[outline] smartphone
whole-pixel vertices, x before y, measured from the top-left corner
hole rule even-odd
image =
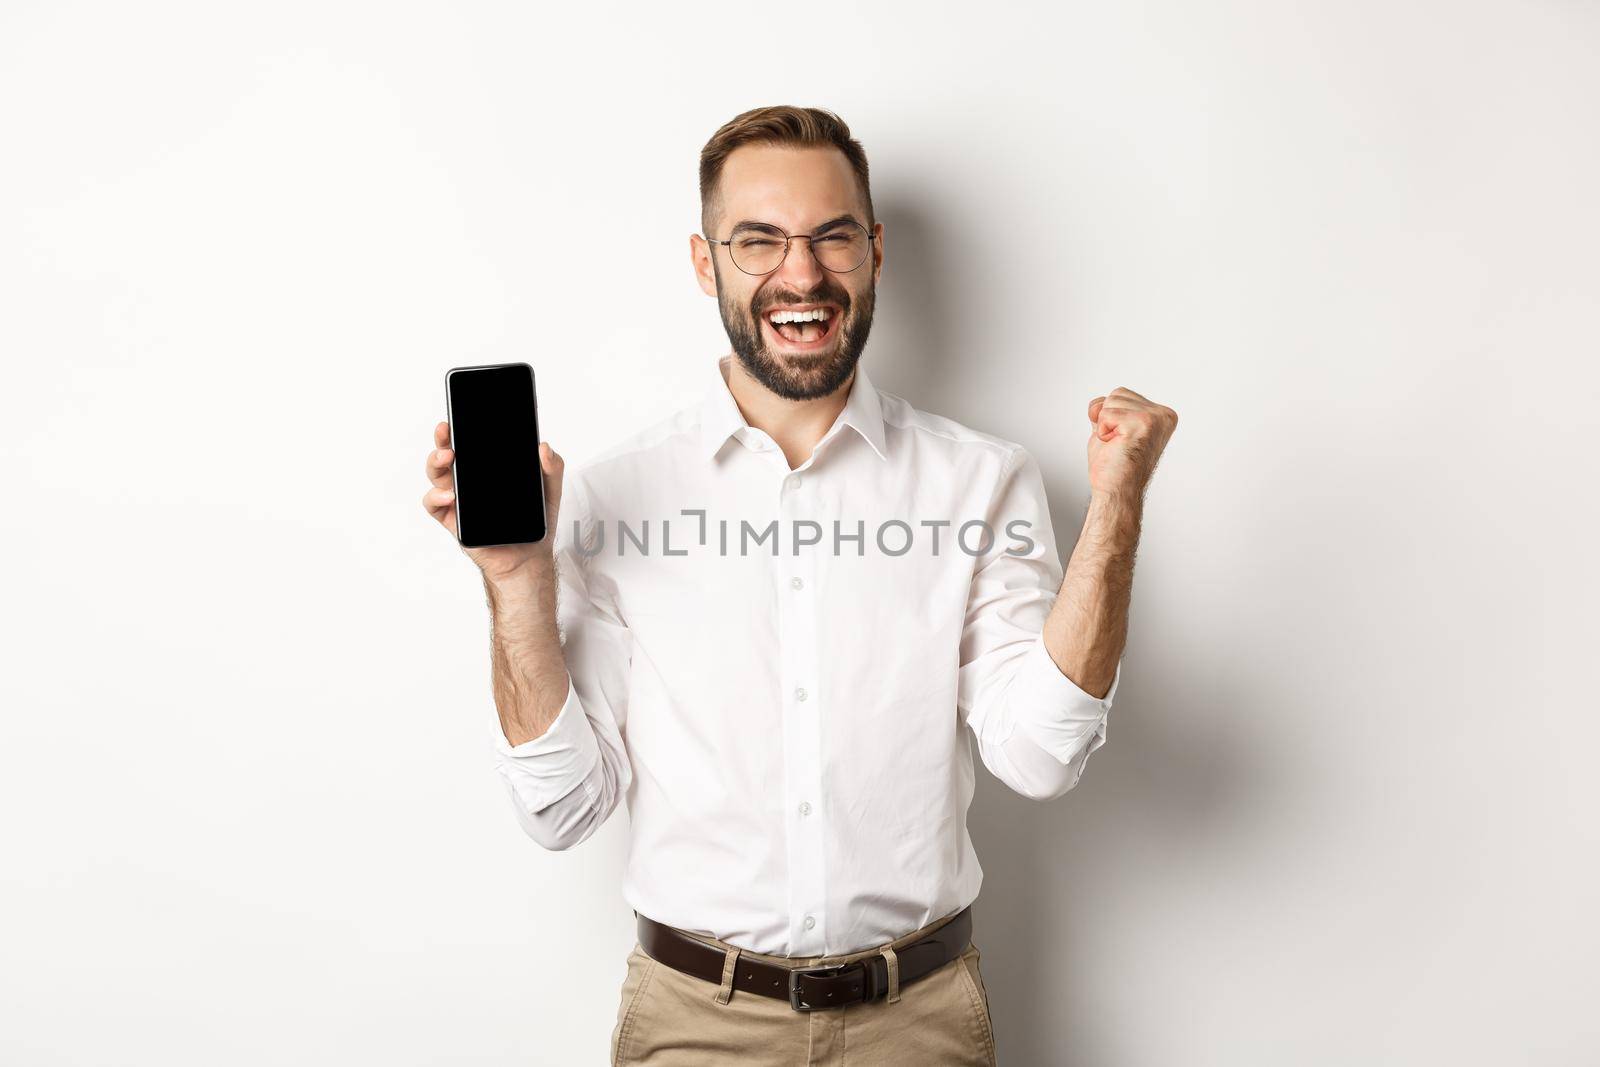
[[[532,366],[522,362],[452,368],[446,374],[447,410],[452,452],[458,541],[465,547],[475,548],[541,542],[546,536],[545,494],[538,448],[539,440],[536,393]]]

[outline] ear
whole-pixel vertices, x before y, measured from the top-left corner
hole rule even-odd
[[[717,295],[715,267],[713,260],[715,248],[698,234],[690,234],[690,240],[692,265],[699,285],[703,292],[713,297]]]
[[[884,226],[882,222],[876,222],[873,231],[875,235],[872,252],[874,263],[873,269],[874,287],[878,284],[881,273],[884,257]]]

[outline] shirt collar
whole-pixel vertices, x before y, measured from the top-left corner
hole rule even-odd
[[[719,357],[714,365],[715,377],[707,391],[701,411],[701,453],[708,459],[715,457],[730,436],[748,426],[729,389],[725,375],[733,358],[732,353]],[[885,432],[880,395],[871,382],[863,365],[858,360],[854,373],[854,378],[846,404],[835,422],[854,428],[882,460],[887,458]]]

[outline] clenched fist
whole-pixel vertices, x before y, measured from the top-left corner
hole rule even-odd
[[[1093,427],[1088,443],[1088,461],[1091,492],[1141,500],[1160,457],[1178,422],[1178,415],[1173,409],[1154,402],[1127,388],[1117,387],[1105,396],[1095,398],[1088,406],[1088,417]]]

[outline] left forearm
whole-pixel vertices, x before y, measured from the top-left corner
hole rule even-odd
[[[1054,663],[1074,684],[1093,696],[1104,697],[1109,690],[1125,647],[1134,563],[1142,517],[1142,499],[1124,494],[1094,493],[1091,500],[1080,537],[1070,559],[1058,597],[1044,625],[1043,636]]]

